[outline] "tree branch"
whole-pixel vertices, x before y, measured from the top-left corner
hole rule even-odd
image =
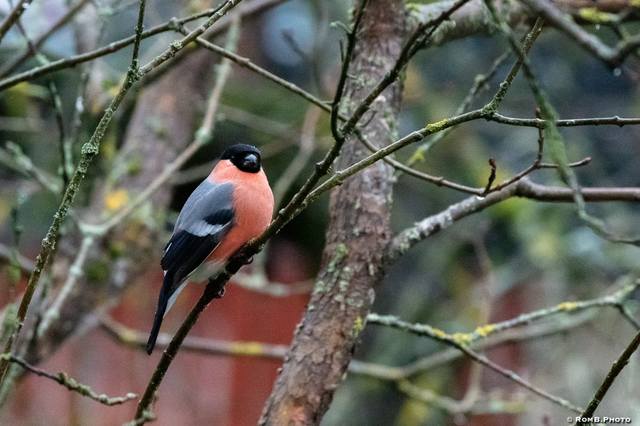
[[[4,37],[11,27],[17,23],[20,17],[28,7],[33,0],[19,0],[17,4],[13,7],[9,13],[0,23],[0,44]]]
[[[104,394],[98,394],[88,386],[80,383],[63,372],[52,374],[36,367],[28,363],[24,360],[13,355],[7,354],[2,354],[1,358],[18,365],[25,370],[38,376],[46,378],[56,382],[71,391],[87,397],[104,405],[110,406],[119,405],[137,398],[139,396],[134,393],[128,393],[124,396],[116,397],[110,397]]]
[[[53,72],[72,67],[78,64],[92,60],[118,51],[134,43],[135,39],[134,34],[132,36],[113,42],[106,46],[91,51],[54,61],[48,64],[36,67],[7,78],[0,80],[0,92],[19,83],[32,80]],[[183,18],[173,19],[142,32],[142,40],[164,32],[171,31],[175,31],[178,25],[188,23],[203,18],[208,18],[214,15],[221,6],[193,14]],[[284,0],[256,0],[252,2],[247,2],[246,6],[238,9],[242,11],[243,16],[252,14],[279,3]],[[229,22],[224,20],[211,31],[210,35],[215,35],[223,32],[228,28]],[[178,53],[177,50],[174,55]]]
[[[78,0],[76,4],[69,8],[65,14],[61,17],[43,33],[34,40],[33,41],[33,45],[37,49],[41,47],[49,38],[53,34],[66,25],[83,7],[89,3],[89,0]],[[16,58],[11,62],[6,64],[0,71],[0,77],[3,77],[14,71],[27,60],[32,57],[34,53],[30,47],[21,55]]]
[[[465,340],[456,334],[450,335],[441,330],[437,329],[425,324],[411,324],[391,316],[378,316],[373,314],[368,317],[368,322],[379,325],[383,325],[395,328],[415,334],[420,336],[427,337],[458,349],[470,358],[530,391],[560,406],[576,413],[581,413],[582,409],[567,400],[552,394],[539,387],[532,384],[514,372],[503,367],[495,363],[485,356],[468,347]]]
[[[423,219],[414,225],[400,232],[394,237],[386,256],[386,261],[392,262],[407,252],[413,245],[450,226],[456,221],[483,210],[493,205],[513,197],[518,197],[547,202],[561,202],[574,203],[574,194],[571,188],[555,186],[547,186],[535,183],[525,177],[517,182],[509,185],[484,197],[472,196],[450,206],[441,212]],[[617,201],[640,202],[640,187],[616,187],[608,188],[589,187],[580,189],[586,202],[606,202]]]
[[[620,373],[628,363],[630,358],[640,345],[640,332],[638,332],[619,357],[613,364],[603,382],[594,395],[587,408],[583,411],[577,424],[587,424],[592,422],[586,419],[590,419],[615,380]]]
[[[572,39],[580,46],[610,66],[615,67],[621,64],[627,56],[640,45],[640,36],[631,37],[627,40],[623,41],[617,46],[612,48],[603,43],[599,38],[585,31],[568,16],[557,8],[547,0],[522,0],[522,2],[538,15],[542,16],[558,29],[562,31]]]

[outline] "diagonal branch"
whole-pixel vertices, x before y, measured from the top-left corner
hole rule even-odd
[[[514,372],[499,365],[492,361],[484,355],[474,350],[467,346],[466,342],[459,340],[456,335],[450,335],[440,330],[425,324],[412,324],[390,316],[385,316],[369,315],[368,322],[374,324],[387,326],[405,331],[421,336],[430,338],[455,348],[462,352],[470,358],[530,391],[560,406],[576,413],[581,413],[583,409],[565,399],[552,394],[539,387],[532,384]]]
[[[620,373],[628,363],[631,357],[640,345],[640,332],[638,332],[619,357],[613,364],[609,372],[603,382],[594,395],[587,408],[583,411],[577,424],[586,424],[591,422],[589,421],[584,421],[581,419],[590,419],[615,380]]]
[[[597,37],[587,32],[572,20],[570,16],[564,13],[547,0],[520,0],[538,15],[542,16],[558,29],[574,40],[580,46],[610,66],[615,67],[621,64],[627,56],[640,46],[640,35],[634,36],[622,41],[615,47],[610,47],[604,43]]]
[[[387,262],[393,262],[408,251],[414,245],[436,233],[449,227],[457,221],[513,197],[518,197],[547,202],[574,202],[574,194],[571,188],[555,186],[547,186],[535,183],[525,177],[517,182],[503,188],[484,197],[472,196],[450,206],[441,212],[423,219],[412,226],[398,233],[392,242],[385,258]],[[586,202],[604,202],[617,201],[640,202],[640,187],[615,187],[609,188],[588,187],[580,189]]]
[[[0,23],[0,44],[4,37],[11,27],[16,24],[21,16],[26,10],[29,6],[32,0],[19,0],[17,4],[13,7],[9,13]]]

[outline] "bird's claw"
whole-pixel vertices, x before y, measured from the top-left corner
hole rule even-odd
[[[214,296],[214,298],[218,299],[223,297],[225,293],[225,288],[223,287],[221,288],[220,288]]]

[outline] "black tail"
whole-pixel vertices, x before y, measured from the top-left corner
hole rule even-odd
[[[167,271],[164,277],[163,284],[160,293],[152,328],[150,333],[146,347],[146,351],[149,355],[153,352],[163,319],[171,294],[171,289],[173,286],[173,276],[174,274]]]

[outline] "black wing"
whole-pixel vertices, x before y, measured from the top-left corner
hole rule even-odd
[[[146,351],[150,354],[153,350],[162,321],[172,296],[190,274],[201,264],[218,245],[232,226],[234,214],[232,206],[232,196],[233,186],[229,184],[215,185],[205,180],[191,195],[185,204],[177,220],[173,235],[165,249],[161,262],[165,275],[159,297],[154,322],[147,345]]]
[[[202,263],[217,246],[228,231],[232,223],[234,214],[232,209],[224,209],[215,212],[201,219],[206,225],[199,225],[204,228],[210,231],[202,235],[198,235],[187,229],[178,230],[172,237],[165,249],[164,255],[161,260],[161,265],[164,271],[171,271],[174,275],[174,281],[178,284],[183,281],[186,277]]]

